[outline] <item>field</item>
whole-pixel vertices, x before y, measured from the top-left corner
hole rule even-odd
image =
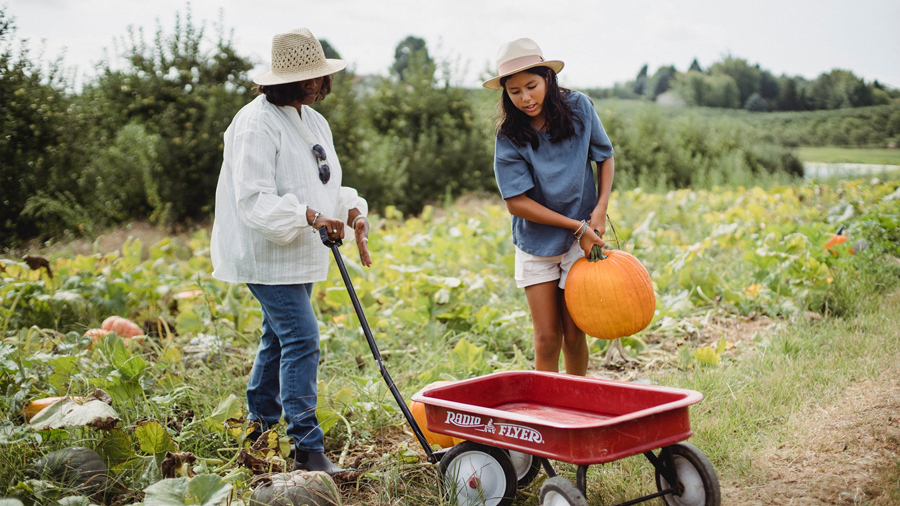
[[[874,164],[881,165],[900,165],[900,149],[878,148],[865,149],[861,148],[819,147],[802,147],[798,149],[798,156],[805,162]]]
[[[900,495],[897,365],[900,299],[898,181],[845,183],[647,193],[637,190],[615,193],[610,214],[623,248],[638,257],[650,271],[657,297],[657,313],[648,329],[622,341],[632,361],[604,366],[605,341],[591,340],[591,375],[693,388],[707,396],[692,412],[693,443],[706,452],[719,474],[727,503],[786,503],[792,498],[816,497],[828,505],[852,498],[877,504],[894,504]],[[200,480],[236,505],[248,500],[254,470],[236,464],[246,427],[243,392],[259,333],[260,309],[246,288],[211,279],[207,229],[198,231],[145,244],[133,237],[113,250],[74,255],[63,247],[45,253],[54,277],[17,260],[2,260],[0,329],[6,336],[0,349],[0,484],[0,493],[33,505],[78,492],[28,472],[33,462],[51,450],[77,445],[95,448],[107,460],[117,484],[105,498],[112,504],[132,504],[158,496],[163,469],[183,481]],[[495,371],[530,368],[532,348],[530,322],[524,297],[511,280],[512,252],[506,211],[491,199],[467,199],[442,209],[427,207],[420,217],[405,220],[392,208],[373,220],[373,268],[358,267],[351,245],[342,249],[388,368],[406,398],[432,381],[463,379]],[[331,455],[362,470],[359,482],[343,485],[344,504],[442,504],[435,467],[427,464],[374,367],[342,282],[334,269],[315,291],[322,338],[318,413]],[[27,425],[18,413],[33,399],[48,396],[86,396],[99,387],[111,397],[114,425],[61,421],[51,413],[39,424]],[[590,504],[610,503],[653,491],[652,469],[635,458],[591,469],[588,478]],[[112,314],[138,321],[149,337],[137,342],[111,335],[93,340],[83,334]],[[193,455],[193,464],[161,466],[168,450]],[[520,493],[518,504],[536,505],[541,478]],[[840,246],[822,248],[841,223],[850,239]],[[284,462],[276,445],[273,457],[256,453],[272,468]],[[834,448],[849,440],[843,454]]]

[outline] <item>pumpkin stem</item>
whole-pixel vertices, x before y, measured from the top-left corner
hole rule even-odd
[[[603,252],[602,248],[595,244],[592,248],[590,253],[589,262],[596,262],[602,260],[604,260],[608,257]]]

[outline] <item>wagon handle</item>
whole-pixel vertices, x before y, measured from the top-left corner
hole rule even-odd
[[[437,459],[422,431],[409,409],[387,370],[358,298],[339,250],[339,246],[343,243],[340,239],[330,240],[327,234],[327,227],[323,227],[318,230],[323,244],[331,249],[361,325],[372,354],[376,361],[382,376],[404,416],[411,427],[418,441],[427,455],[427,460],[431,463],[435,463]]]

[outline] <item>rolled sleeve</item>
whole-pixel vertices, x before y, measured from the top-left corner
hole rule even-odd
[[[242,222],[261,236],[279,245],[285,245],[296,239],[303,229],[309,226],[306,221],[307,206],[299,202],[297,196],[293,194],[278,195],[276,185],[275,174],[277,150],[275,144],[265,132],[248,132],[235,136],[236,149],[238,152],[233,173],[237,213]]]
[[[579,99],[579,106],[584,109],[584,116],[591,119],[590,132],[589,159],[597,162],[601,162],[613,156],[614,151],[608,136],[590,99],[583,94]]]
[[[362,216],[367,216],[368,212],[368,208],[367,201],[363,198],[359,196],[356,189],[349,187],[341,187],[339,191],[337,218],[346,223],[349,217],[349,211],[356,208]]]
[[[517,151],[509,139],[498,137],[495,144],[494,170],[496,179],[502,198],[506,199],[523,194],[535,187],[533,175],[528,163]]]

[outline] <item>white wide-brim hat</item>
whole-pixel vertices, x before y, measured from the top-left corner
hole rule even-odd
[[[347,65],[344,60],[326,58],[321,44],[307,28],[299,28],[273,37],[272,48],[272,68],[252,80],[259,85],[276,85],[307,80],[332,74],[344,69]]]
[[[528,38],[521,38],[501,45],[497,58],[498,76],[483,83],[483,87],[490,89],[502,89],[501,79],[527,69],[538,66],[546,66],[558,73],[564,68],[564,62],[557,60],[545,61],[540,47],[532,40]]]

